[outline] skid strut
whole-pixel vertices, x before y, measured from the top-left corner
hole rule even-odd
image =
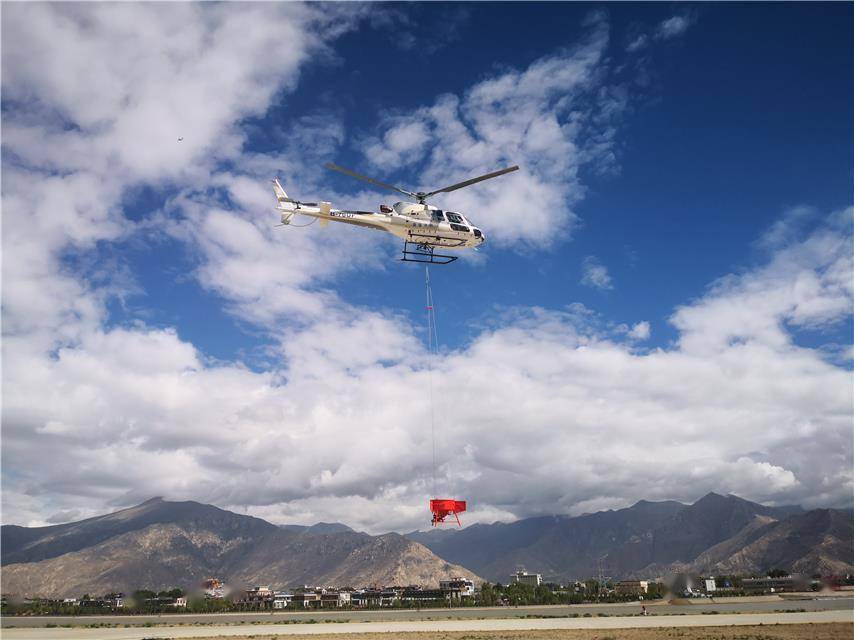
[[[404,245],[400,261],[432,264],[448,264],[458,259],[458,256],[435,253],[435,246],[430,244],[413,242],[404,239]]]

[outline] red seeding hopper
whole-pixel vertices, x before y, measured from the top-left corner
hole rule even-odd
[[[432,513],[432,525],[436,526],[444,523],[446,516],[453,515],[458,525],[461,526],[458,514],[466,511],[466,501],[462,501],[450,499],[430,499],[430,509]]]

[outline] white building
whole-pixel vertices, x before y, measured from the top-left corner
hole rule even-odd
[[[456,598],[473,597],[475,593],[474,583],[470,580],[460,577],[440,581],[440,588],[442,591],[450,594],[452,598]]]
[[[648,593],[648,588],[649,582],[644,580],[627,580],[617,582],[615,586],[615,593],[623,595],[642,595]]]
[[[716,586],[716,582],[714,578],[707,578],[705,581],[705,592],[710,593],[714,592],[717,590]]]
[[[533,573],[529,573],[526,571],[521,570],[511,575],[512,581],[524,584],[528,584],[534,586],[539,586],[542,582],[542,578],[541,574]]]
[[[110,607],[115,608],[123,608],[124,604],[124,593],[113,593],[107,594],[104,598],[104,600]]]
[[[347,591],[323,590],[323,593],[321,594],[319,603],[321,607],[340,607],[349,606],[351,603],[351,593]]]
[[[278,591],[274,593],[273,600],[273,609],[286,609],[291,602],[293,598],[293,594],[286,592]]]

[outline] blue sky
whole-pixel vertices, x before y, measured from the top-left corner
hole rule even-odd
[[[650,499],[693,499],[712,489],[767,502],[841,506],[852,503],[851,287],[852,71],[849,4],[384,4],[232,6],[186,5],[174,17],[157,5],[3,7],[4,511],[16,523],[56,522],[147,499],[151,493],[216,503],[282,522],[340,520],[372,530],[420,527],[427,480],[423,268],[397,262],[398,242],[390,236],[346,227],[278,229],[269,179],[276,175],[294,197],[366,209],[396,198],[321,168],[328,160],[406,188],[437,187],[518,162],[521,172],[433,201],[464,211],[490,238],[482,252],[431,271],[443,353],[438,362],[444,489],[467,493],[477,520],[508,519],[541,513],[577,513]],[[627,469],[603,482],[615,463]]]
[[[605,175],[585,172],[586,195],[576,210],[582,221],[572,238],[535,253],[489,247],[481,264],[460,263],[434,274],[442,315],[442,342],[453,349],[465,343],[485,310],[519,305],[557,308],[577,301],[618,323],[652,322],[651,346],[666,347],[676,336],[667,320],[676,306],[701,294],[706,286],[721,275],[748,267],[760,258],[754,242],[786,209],[806,203],[823,212],[843,207],[851,197],[850,107],[854,102],[845,24],[852,11],[844,5],[792,5],[772,11],[760,6],[716,7],[710,4],[679,8],[665,5],[613,5],[605,8],[610,19],[613,65],[627,65],[616,77],[629,88],[631,105],[621,120],[616,169]],[[340,119],[349,137],[328,158],[404,186],[419,184],[417,169],[371,171],[359,149],[358,140],[376,130],[378,114],[414,109],[444,93],[459,94],[495,70],[523,67],[576,42],[591,4],[544,4],[396,6],[378,26],[368,24],[342,37],[330,58],[307,66],[294,93],[284,95],[261,117],[246,121],[247,147],[260,153],[276,151],[279,136],[297,119],[321,113]],[[178,282],[173,269],[192,269],[192,260],[181,262],[181,247],[165,247],[163,260],[147,245],[130,254],[134,272],[144,283],[145,298],[130,303],[140,305],[214,357],[244,359],[264,339],[223,311],[221,300],[188,281]],[[423,275],[418,267],[391,264],[383,271],[355,271],[338,290],[352,304],[393,306],[420,321]],[[685,34],[653,46],[640,62],[619,46],[673,15],[687,16],[692,24]],[[593,255],[606,267],[615,287],[604,291],[581,284],[584,257]],[[322,178],[343,194],[361,190],[360,184],[332,173]],[[401,34],[429,34],[408,49],[396,44]],[[468,215],[489,230],[489,211],[471,211]],[[128,205],[158,208],[160,199],[142,197]],[[394,239],[385,242],[389,251],[397,250]],[[287,187],[299,195],[299,183]],[[395,195],[378,198],[391,203]]]

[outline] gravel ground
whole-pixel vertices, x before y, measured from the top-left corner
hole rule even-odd
[[[854,636],[854,623],[821,623],[805,625],[792,624],[769,626],[705,627],[669,629],[560,630],[513,632],[454,632],[393,634],[395,640],[589,640],[780,640],[851,640]],[[331,635],[268,636],[285,640],[340,640],[341,636]],[[390,640],[391,633],[371,633],[367,634],[354,634],[347,637],[353,640]],[[259,640],[258,636],[243,636],[232,640]]]
[[[746,614],[568,618],[489,619],[477,620],[465,619],[348,623],[218,625],[210,626],[186,626],[70,628],[5,628],[2,634],[3,640],[161,640],[229,638],[253,639],[324,638],[334,640],[349,636],[366,639],[394,640],[398,638],[459,640],[524,638],[611,639],[695,638],[753,640],[769,638],[837,638],[854,639],[854,611],[848,610],[806,612]]]

